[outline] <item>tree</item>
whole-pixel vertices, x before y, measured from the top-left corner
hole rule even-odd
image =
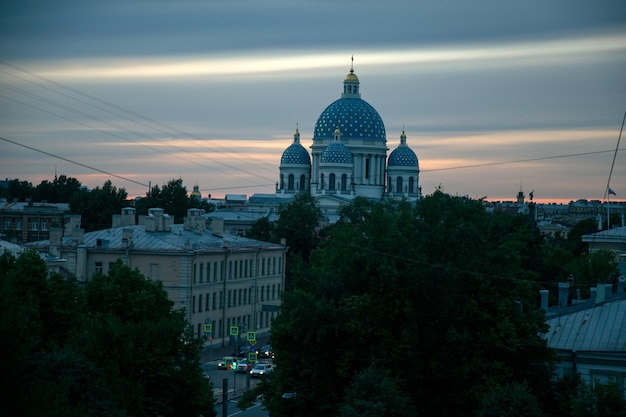
[[[162,208],[168,214],[174,216],[174,223],[182,223],[184,219],[187,215],[187,211],[191,206],[193,200],[194,204],[198,204],[196,199],[188,195],[187,189],[183,185],[182,179],[173,179],[161,187],[156,184],[144,198],[136,202],[137,214],[147,215],[149,208]]]
[[[32,198],[34,193],[34,187],[30,182],[26,181],[19,181],[18,179],[14,179],[9,181],[7,189],[0,187],[0,197],[7,198],[7,201],[23,202],[28,198]]]
[[[98,187],[92,190],[82,189],[73,194],[69,201],[70,205],[70,212],[81,215],[81,225],[87,232],[106,229],[111,227],[113,214],[120,214],[122,208],[129,205],[127,192],[124,188],[118,189],[114,185],[108,180],[103,184],[102,188]]]
[[[579,385],[579,389],[577,397],[573,400],[573,417],[623,417],[626,413],[626,400],[622,390],[615,380],[611,380],[604,385],[595,379],[593,386],[588,385],[583,382]]]
[[[76,178],[68,177],[64,175],[54,178],[53,182],[50,182],[44,179],[35,189],[33,199],[36,201],[46,201],[50,203],[67,203],[75,192],[79,191],[81,184]]]
[[[481,402],[481,407],[477,414],[477,417],[542,417],[546,415],[541,411],[537,399],[532,393],[527,383],[512,382],[504,385],[498,384],[489,387]]]
[[[480,409],[487,374],[497,384],[528,382],[528,386],[541,404],[548,401],[554,357],[541,335],[547,330],[542,312],[534,308],[537,288],[532,285],[538,274],[524,267],[531,235],[528,221],[504,214],[487,214],[480,201],[450,196],[439,191],[423,199],[415,208],[407,201],[388,200],[371,204],[360,201],[345,210],[337,223],[320,233],[323,237],[294,275],[293,290],[284,294],[282,308],[272,327],[272,344],[275,349],[277,366],[272,379],[272,394],[266,396],[266,404],[274,416],[287,415],[281,395],[285,392],[298,392],[291,405],[300,416],[335,415],[347,399],[353,376],[364,368],[387,369],[399,392],[423,416],[466,415]]]
[[[278,212],[279,216],[276,226],[276,234],[281,238],[285,238],[288,246],[290,246],[290,254],[301,256],[305,260],[307,260],[311,252],[316,246],[318,238],[317,234],[324,216],[314,197],[307,193],[298,193],[292,202],[279,208]]]
[[[152,282],[119,262],[111,268],[109,275],[97,275],[83,288],[73,279],[54,274],[49,277],[43,260],[35,252],[26,252],[17,259],[5,253],[0,259],[0,352],[3,356],[0,368],[2,375],[1,399],[5,413],[14,416],[144,416],[215,416],[211,384],[202,375],[199,358],[202,341],[193,337],[193,330],[186,324],[184,312],[172,310],[172,303],[159,283]]]
[[[339,417],[410,417],[416,415],[416,410],[412,407],[408,398],[404,396],[399,388],[397,383],[387,370],[376,369],[372,367],[368,367],[356,374],[346,392],[346,399],[341,407]]]
[[[275,228],[274,224],[270,222],[267,216],[265,216],[260,218],[253,223],[251,227],[246,233],[246,237],[267,242],[276,242],[277,237],[276,237],[274,229]]]

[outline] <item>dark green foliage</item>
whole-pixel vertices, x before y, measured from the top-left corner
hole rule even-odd
[[[411,405],[408,398],[404,396],[398,386],[398,382],[391,376],[389,371],[368,367],[356,374],[346,392],[346,399],[341,407],[339,417],[411,417],[416,415],[416,411]]]
[[[300,416],[337,415],[339,409],[359,390],[353,386],[364,382],[355,377],[364,368],[388,370],[400,397],[409,401],[406,410],[416,409],[421,416],[450,416],[467,415],[479,410],[486,386],[528,383],[529,393],[541,404],[550,400],[552,354],[541,335],[547,330],[543,314],[535,308],[538,287],[532,284],[537,274],[525,268],[529,253],[529,224],[516,216],[486,213],[480,201],[454,197],[437,192],[423,200],[415,207],[405,201],[386,201],[374,203],[359,198],[342,212],[341,220],[322,232],[317,249],[312,251],[308,262],[301,263],[294,274],[294,290],[284,294],[282,310],[272,327],[272,344],[277,353],[277,367],[272,379],[273,395],[266,396],[267,405],[275,416],[289,416],[279,393],[296,391],[298,395],[290,404],[290,412]],[[358,408],[364,398],[356,398],[351,406]],[[391,412],[386,404],[383,412]]]
[[[286,244],[291,247],[289,254],[298,255],[304,259],[307,260],[311,252],[316,246],[320,224],[324,217],[322,211],[317,205],[314,197],[307,193],[298,193],[293,202],[279,208],[279,219],[277,223],[275,232],[278,237],[286,239]]]
[[[190,206],[192,200],[197,202],[197,199],[188,196],[187,188],[183,186],[182,179],[173,179],[161,188],[157,185],[153,186],[148,195],[144,198],[137,201],[136,206],[138,215],[146,215],[149,208],[162,208],[168,214],[175,217],[174,223],[182,223],[184,219],[187,215],[187,211]]]
[[[118,262],[107,275],[96,276],[83,288],[74,281],[55,274],[49,277],[44,263],[36,253],[26,252],[16,259],[6,254],[0,258],[0,343],[2,385],[1,390],[3,410],[12,416],[213,416],[214,412],[211,385],[203,377],[199,362],[201,340],[194,338],[182,312],[172,310],[172,303],[159,283],[153,282]]]
[[[81,184],[77,179],[63,175],[54,178],[53,183],[46,180],[42,181],[35,189],[33,197],[33,201],[46,201],[49,203],[67,203],[75,192],[77,192],[81,186]]]
[[[247,238],[269,242],[275,242],[278,240],[276,236],[274,231],[275,227],[273,223],[271,223],[267,217],[261,217],[253,223],[250,229],[245,234]]]
[[[578,394],[573,403],[573,417],[622,417],[626,415],[626,401],[622,390],[615,380],[611,380],[607,384],[603,384],[596,380],[592,386],[582,383],[579,386]]]
[[[81,215],[81,226],[88,232],[110,228],[112,224],[112,216],[115,214],[120,214],[123,207],[127,207],[130,203],[127,200],[127,193],[125,189],[118,189],[112,185],[111,181],[106,181],[102,188],[98,187],[92,190],[82,189],[73,194],[69,200],[71,213]]]
[[[541,411],[537,399],[532,393],[527,383],[522,383],[515,382],[503,385],[497,384],[489,387],[482,399],[481,403],[481,407],[477,414],[477,417],[541,417],[545,416]]]

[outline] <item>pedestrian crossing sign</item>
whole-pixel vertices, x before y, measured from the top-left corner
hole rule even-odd
[[[237,326],[230,326],[230,335],[233,336],[238,336],[239,334],[239,327]]]
[[[212,324],[210,323],[205,323],[204,326],[204,332],[207,333],[212,333]]]
[[[256,341],[256,332],[254,331],[248,331],[246,337],[247,341],[251,342]]]

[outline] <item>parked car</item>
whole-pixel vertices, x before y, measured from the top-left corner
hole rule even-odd
[[[253,368],[250,372],[251,377],[260,377],[269,373],[273,371],[274,368],[272,364],[260,363]]]
[[[232,356],[226,356],[228,357],[223,357],[218,363],[217,367],[221,370],[228,370],[232,369],[234,363],[237,363],[237,358]]]

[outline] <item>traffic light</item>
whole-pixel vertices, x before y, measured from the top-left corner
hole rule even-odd
[[[237,362],[235,361],[233,361],[229,367],[230,370],[232,370],[236,371],[237,369]]]

